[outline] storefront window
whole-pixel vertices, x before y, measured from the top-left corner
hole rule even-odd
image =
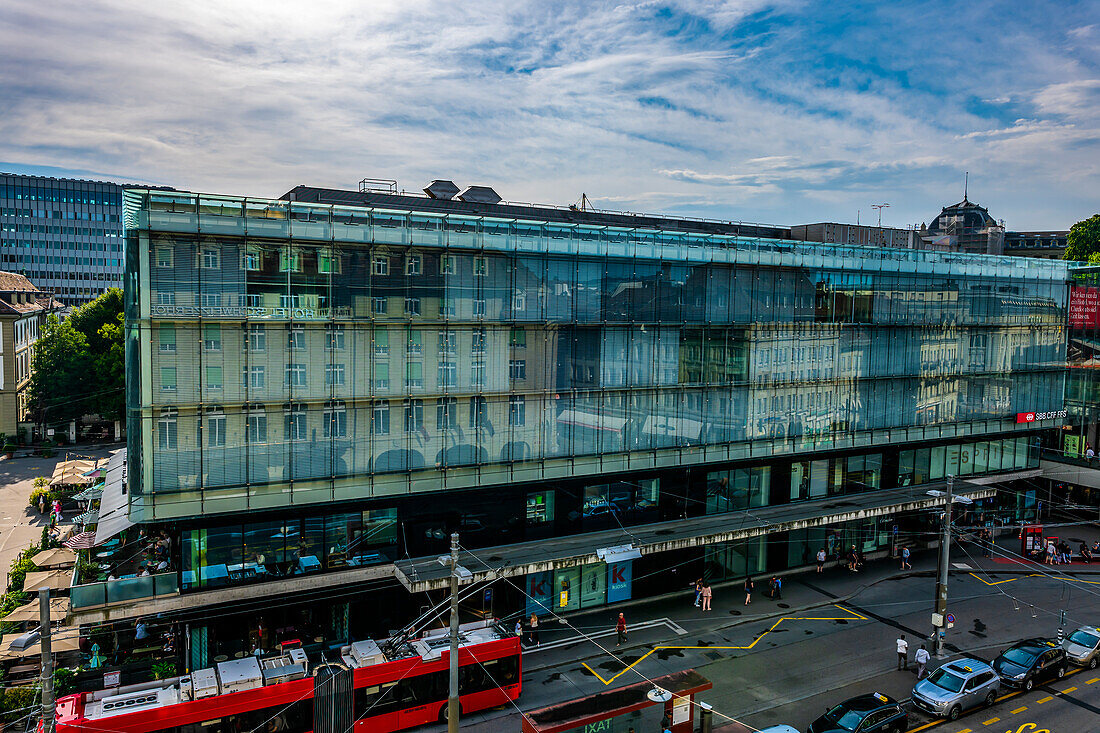
[[[526,503],[526,517],[528,525],[535,525],[554,521],[554,506],[555,492],[551,490],[538,492],[528,493]]]
[[[607,576],[607,565],[601,562],[586,565],[581,568],[580,608],[587,608],[606,604]]]
[[[770,476],[771,470],[769,466],[764,466],[744,469],[734,469],[725,471],[711,472],[707,474],[707,514],[713,514],[742,510],[747,508],[768,505],[770,497]]]
[[[944,469],[945,465],[946,447],[933,447],[931,450],[931,461],[929,477],[932,480],[942,479],[945,474]]]

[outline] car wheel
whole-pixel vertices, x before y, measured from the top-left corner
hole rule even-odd
[[[1029,677],[1023,682],[1022,689],[1026,692],[1030,692],[1034,687],[1034,680]]]
[[[1095,654],[1090,660],[1088,665],[1089,669],[1095,669],[1098,664],[1098,658]]]
[[[995,704],[997,699],[997,695],[996,691],[990,691],[987,695],[985,699],[985,706],[990,707]]]
[[[1062,679],[1066,674],[1066,670],[1065,666],[1060,666],[1057,671],[1056,675],[1058,679]]]
[[[961,711],[960,705],[956,705],[950,708],[946,716],[948,720],[953,721],[957,720],[959,718]]]

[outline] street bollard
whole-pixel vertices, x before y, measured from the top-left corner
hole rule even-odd
[[[713,727],[713,722],[712,718],[713,714],[711,705],[703,702],[698,703],[701,711],[700,720],[700,733],[712,733]]]

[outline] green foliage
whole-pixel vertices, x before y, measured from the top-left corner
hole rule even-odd
[[[36,488],[48,487],[51,480],[51,478],[46,476],[38,476],[33,481],[33,486]]]
[[[75,679],[77,675],[77,670],[63,667],[56,669],[54,675],[54,686],[55,698],[70,694],[74,691],[75,685]]]
[[[108,291],[95,300],[74,310],[65,322],[60,321],[54,316],[49,317],[33,356],[31,380],[28,390],[28,403],[42,422],[52,424],[77,419],[88,413],[97,413],[107,419],[121,419],[124,409],[124,325],[122,291],[116,288]]]
[[[49,487],[40,487],[36,486],[29,494],[28,502],[30,506],[36,509],[38,508],[40,497],[46,497],[47,504],[49,505],[51,492]],[[47,506],[47,511],[49,510],[49,506]]]
[[[158,660],[153,663],[151,669],[154,679],[161,680],[176,676],[177,670],[175,662],[168,660]]]
[[[1100,263],[1100,257],[1095,262],[1092,258],[1100,252],[1100,214],[1095,214],[1089,218],[1075,223],[1071,228],[1067,238],[1067,245],[1063,259],[1075,261],[1087,261],[1091,264]]]
[[[37,545],[31,545],[19,553],[12,563],[8,578],[8,588],[9,592],[13,590],[21,591],[24,585],[26,574],[37,569],[30,559],[39,551]]]
[[[5,689],[0,697],[0,718],[8,724],[26,716],[37,703],[38,688],[34,685],[9,687]]]

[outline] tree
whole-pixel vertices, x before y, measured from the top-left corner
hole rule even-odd
[[[1067,245],[1063,259],[1075,261],[1089,261],[1092,254],[1100,253],[1100,214],[1095,214],[1091,217],[1075,223],[1071,228],[1067,238]]]
[[[120,419],[124,416],[125,399],[123,294],[119,288],[109,290],[95,300],[73,310],[69,318],[63,322],[50,315],[32,360],[32,371],[27,403],[38,413],[40,423],[54,423],[72,420],[89,413],[96,413],[107,419]]]

